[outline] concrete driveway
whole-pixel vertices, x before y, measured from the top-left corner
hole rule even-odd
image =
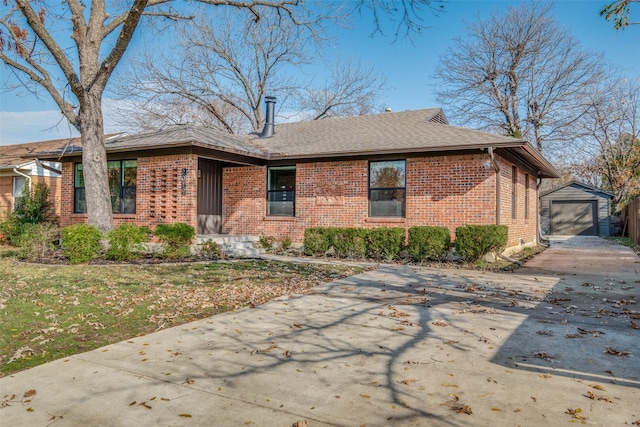
[[[309,426],[529,426],[579,424],[606,426],[640,424],[640,328],[639,312],[640,260],[631,250],[597,238],[555,239],[550,248],[514,273],[504,273],[390,266],[318,287],[314,294],[280,299],[259,307],[224,314],[67,358],[0,379],[0,425],[5,426],[288,426],[305,419]]]

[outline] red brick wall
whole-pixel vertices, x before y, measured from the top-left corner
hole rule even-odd
[[[13,187],[14,183],[14,176],[5,176],[0,178],[0,218],[6,218],[9,213],[13,211],[14,207]],[[55,213],[60,216],[61,210],[61,188],[60,179],[56,177],[44,176],[32,176],[32,186],[39,182],[43,182],[50,188],[50,194],[49,198],[54,204]]]
[[[5,176],[0,178],[0,218],[5,218],[13,209],[13,176]]]
[[[537,241],[538,199],[536,176],[534,171],[526,169],[521,164],[514,164],[498,157],[497,158],[501,170],[500,175],[501,193],[500,224],[505,225],[509,227],[508,247]],[[516,193],[515,214],[515,218],[513,218],[512,211],[512,175],[513,166],[516,167],[517,176],[515,189]],[[525,219],[525,197],[529,198],[529,209],[528,218]],[[526,187],[525,182],[525,174],[529,174],[529,191],[525,191]]]
[[[449,227],[453,239],[456,226],[468,224],[496,224],[496,173],[487,153],[474,154],[407,158],[406,181],[406,218],[369,218],[368,213],[368,160],[333,162],[299,163],[296,172],[296,217],[266,217],[266,167],[226,167],[223,172],[223,233],[273,236],[277,241],[289,236],[294,242],[302,242],[305,228],[318,226],[361,227],[397,226],[407,228],[417,225],[437,225]],[[137,210],[136,215],[114,215],[115,225],[126,222],[153,227],[159,223],[185,222],[195,227],[197,223],[197,155],[178,155],[162,157],[138,157]],[[537,193],[534,173],[518,165],[517,202],[516,219],[511,219],[511,163],[496,155],[501,168],[500,191],[500,223],[509,226],[509,246],[535,241],[537,233]],[[86,215],[73,214],[73,163],[64,163],[62,185],[63,189],[61,222],[63,226],[88,220]],[[524,219],[524,173],[530,174],[529,205],[529,219]],[[183,168],[188,169],[186,194],[182,194],[181,172]]]
[[[407,159],[406,182],[407,193],[406,218],[368,218],[368,162],[364,160],[358,161],[303,163],[297,164],[296,189],[296,218],[266,217],[266,167],[247,167],[225,168],[223,179],[223,232],[231,234],[265,234],[280,239],[288,236],[295,242],[301,242],[305,228],[317,226],[358,227],[398,226],[407,228],[417,225],[439,225],[448,227],[453,235],[456,227],[466,224],[496,224],[496,192],[495,171],[488,154],[476,154],[411,158]]]
[[[197,223],[197,156],[191,155],[178,155],[174,156],[141,157],[137,158],[137,185],[136,214],[129,215],[121,214],[114,214],[114,226],[123,223],[134,223],[138,225],[146,225],[153,229],[158,223],[168,223],[183,222],[196,227]],[[63,163],[62,185],[63,189],[61,226],[66,226],[71,224],[87,222],[87,214],[73,214],[73,167],[73,163]],[[182,194],[182,168],[187,168],[186,183],[186,193]]]

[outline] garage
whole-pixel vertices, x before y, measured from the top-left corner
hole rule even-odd
[[[596,236],[605,237],[610,235],[610,206],[613,195],[606,191],[574,181],[540,194],[540,202],[541,230],[544,235],[587,236]]]
[[[597,201],[553,201],[551,205],[551,234],[560,235],[575,235],[598,236]]]

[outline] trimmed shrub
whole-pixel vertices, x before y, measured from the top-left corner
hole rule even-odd
[[[415,258],[419,262],[425,259],[434,260],[442,260],[451,246],[451,239],[448,227],[430,226],[418,226],[409,228],[409,240],[407,250],[411,256]]]
[[[190,256],[190,245],[196,234],[194,228],[184,223],[176,223],[172,224],[158,224],[155,229],[154,233],[164,245],[161,255],[166,258],[171,259],[176,259]]]
[[[331,235],[331,246],[335,249],[336,256],[340,257],[361,258],[365,257],[366,253],[368,230],[361,228],[333,228]]]
[[[210,260],[216,260],[221,258],[221,253],[219,245],[210,239],[205,241],[200,245],[199,249],[199,253],[203,256]]]
[[[143,249],[143,243],[147,242],[151,234],[151,230],[145,226],[140,227],[129,224],[122,224],[107,234],[109,248],[105,254],[105,259],[121,261],[128,261],[139,257],[140,253]]]
[[[24,224],[22,233],[17,243],[20,248],[17,255],[20,259],[28,261],[34,261],[41,260],[53,254],[56,248],[56,242],[60,237],[60,230],[58,226],[54,224],[45,222],[37,224]]]
[[[367,256],[376,259],[383,259],[389,261],[398,257],[404,245],[405,235],[405,229],[398,227],[381,227],[377,228],[369,229],[367,235]]]
[[[273,248],[275,242],[275,238],[274,237],[263,234],[261,234],[259,238],[259,243],[261,247],[267,251],[271,251]]]
[[[62,229],[62,248],[64,253],[72,264],[78,264],[87,262],[98,257],[102,249],[100,242],[102,234],[96,227],[84,224],[75,224]]]
[[[292,241],[289,237],[285,237],[280,243],[280,247],[282,250],[286,252],[292,245]]]
[[[467,225],[456,228],[456,237],[455,244],[456,252],[466,260],[470,262],[474,262],[490,252],[501,252],[506,246],[508,238],[508,227],[501,225]]]
[[[319,255],[323,255],[331,248],[330,234],[331,234],[328,228],[317,227],[315,228],[311,228],[305,229],[304,236],[304,253],[310,256]]]

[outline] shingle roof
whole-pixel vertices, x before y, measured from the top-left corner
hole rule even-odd
[[[265,154],[254,145],[248,142],[247,136],[233,135],[214,129],[191,125],[181,125],[168,129],[146,132],[129,136],[125,136],[112,139],[106,143],[107,151],[119,151],[125,149],[130,150],[163,146],[168,147],[189,144],[197,144],[197,145],[225,151],[250,155],[263,155]]]
[[[70,143],[69,145],[80,144],[79,138],[67,138],[63,139],[51,140],[46,141],[0,146],[0,168],[14,167],[30,162],[25,156],[35,155],[36,153],[54,151],[60,150]]]
[[[274,136],[261,139],[257,133],[246,135],[233,135],[214,129],[190,125],[183,125],[167,129],[113,138],[106,142],[107,152],[141,151],[175,147],[194,146],[216,151],[240,155],[263,161],[289,159],[305,159],[390,154],[404,154],[485,149],[489,147],[506,149],[538,170],[541,177],[558,177],[558,173],[549,162],[526,141],[505,136],[448,125],[441,108],[435,108],[402,112],[326,119],[293,123],[276,124]],[[67,155],[78,155],[79,146],[68,152]],[[44,159],[55,155],[50,152]]]
[[[424,152],[442,150],[459,150],[484,146],[522,146],[525,141],[486,132],[472,130],[431,121],[441,109],[428,109],[402,112],[350,117],[332,118],[321,120],[282,124],[275,126],[275,134],[269,138],[263,138],[253,135],[252,142],[269,154],[287,157],[310,157],[334,155]]]
[[[610,197],[615,197],[614,193],[585,184],[575,180],[574,180],[567,183],[551,189],[541,193],[540,197],[550,194],[571,186],[576,187],[582,187],[583,189],[595,192],[598,192]]]

